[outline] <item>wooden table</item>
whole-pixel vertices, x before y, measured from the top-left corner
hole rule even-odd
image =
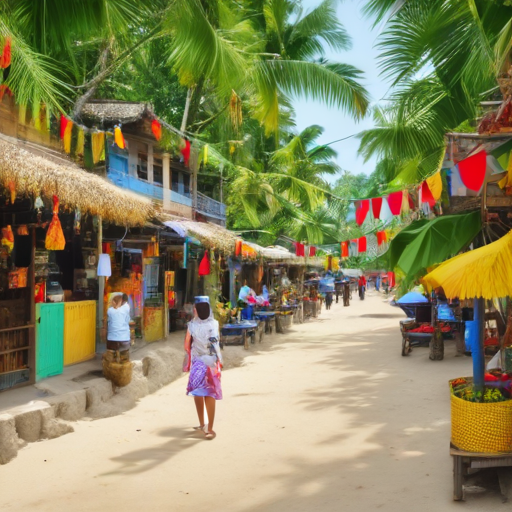
[[[255,336],[255,332],[258,327],[258,323],[255,321],[243,321],[239,323],[230,324],[226,324],[222,327],[221,334],[221,347],[222,349],[225,343],[223,337],[230,336],[239,336],[241,331],[242,340],[245,349],[248,350],[249,346],[248,341],[248,334],[252,335],[253,341]]]
[[[459,449],[452,445],[450,447],[450,454],[453,458],[453,479],[454,483],[453,498],[456,502],[464,499],[464,479],[469,474],[470,470],[486,468],[508,467],[512,467],[512,453],[495,454],[467,452]]]
[[[273,329],[272,325],[273,321],[275,324],[275,319],[276,313],[273,311],[255,311],[254,316],[258,319],[263,320],[265,323],[265,331],[266,335],[268,333],[272,334]]]

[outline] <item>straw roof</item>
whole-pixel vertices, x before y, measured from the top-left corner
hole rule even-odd
[[[114,100],[94,100],[85,104],[81,112],[81,116],[94,122],[121,123],[126,124],[138,121],[146,115],[151,117],[154,115],[152,109],[151,104],[142,102],[130,102]]]
[[[102,216],[103,219],[121,226],[142,226],[149,219],[156,215],[151,201],[117,187],[100,176],[87,172],[71,164],[60,164],[34,154],[19,147],[15,141],[11,142],[5,137],[0,137],[0,185],[7,189],[10,182],[14,183],[17,194],[36,197],[41,195],[50,198],[55,194],[63,207],[78,208],[84,213]]]
[[[238,238],[236,234],[223,227],[216,224],[205,222],[199,222],[181,218],[167,214],[162,213],[157,217],[163,224],[175,230],[178,234],[192,237],[196,239],[206,248],[219,250],[229,255],[235,251],[235,245]]]

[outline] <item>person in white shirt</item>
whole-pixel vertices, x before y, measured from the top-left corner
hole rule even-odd
[[[123,301],[123,295],[115,295],[107,312],[107,349],[112,350],[126,351],[130,349],[130,308],[128,303]]]

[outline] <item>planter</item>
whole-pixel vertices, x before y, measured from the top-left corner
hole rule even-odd
[[[512,452],[512,400],[492,403],[477,403],[466,401],[451,394],[451,443],[461,450],[478,453],[507,453]]]

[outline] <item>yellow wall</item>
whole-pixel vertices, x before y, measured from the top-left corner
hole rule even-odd
[[[96,301],[82,301],[65,303],[64,316],[64,366],[78,363],[93,358],[96,350]]]

